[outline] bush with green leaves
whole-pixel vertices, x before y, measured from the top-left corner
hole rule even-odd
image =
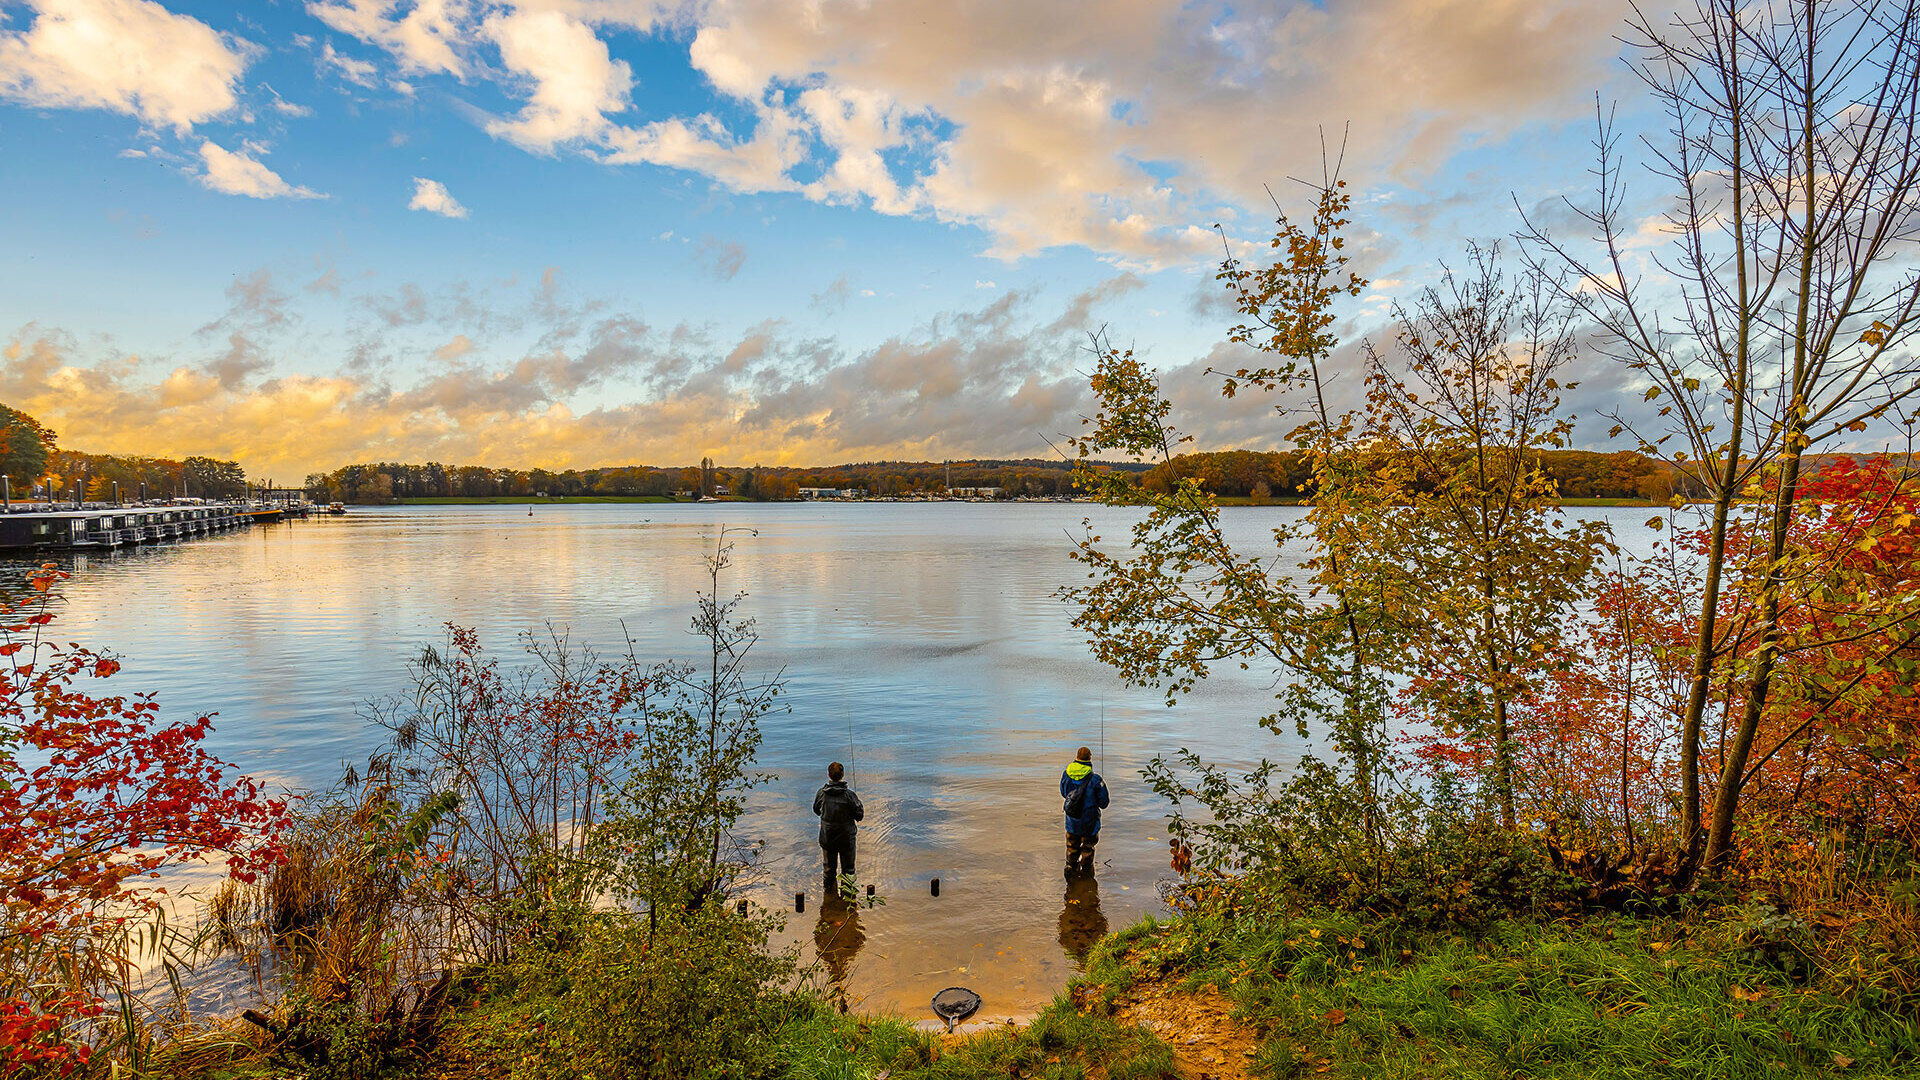
[[[794,1007],[785,994],[794,970],[792,957],[768,949],[769,917],[742,915],[710,903],[680,917],[652,920],[628,914],[602,914],[583,919],[563,947],[526,950],[490,976],[486,1003],[461,1022],[464,1052],[511,1062],[512,1080],[718,1080],[769,1074],[775,1057],[770,1032]]]
[[[1498,826],[1484,808],[1466,804],[1444,775],[1426,792],[1401,785],[1384,764],[1377,768],[1372,792],[1345,781],[1339,770],[1309,757],[1292,778],[1276,780],[1277,766],[1267,760],[1238,777],[1182,749],[1174,761],[1156,757],[1143,774],[1154,791],[1170,803],[1169,833],[1191,851],[1191,871],[1168,886],[1169,898],[1182,906],[1201,896],[1230,895],[1261,906],[1279,904],[1292,911],[1320,909],[1350,911],[1424,927],[1475,927],[1510,915],[1560,914],[1580,903],[1580,882],[1558,869],[1538,837]]]

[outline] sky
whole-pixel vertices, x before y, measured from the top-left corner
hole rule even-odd
[[[287,482],[356,461],[397,460],[556,468],[632,463],[821,464],[861,460],[1047,456],[1087,409],[1088,333],[1101,327],[1155,365],[1200,448],[1283,446],[1288,424],[1258,399],[1222,400],[1204,369],[1239,360],[1215,270],[1224,250],[1264,252],[1276,203],[1300,210],[1330,142],[1353,189],[1354,267],[1373,282],[1339,326],[1348,342],[1388,332],[1388,309],[1461,259],[1465,243],[1511,234],[1520,212],[1590,191],[1596,101],[1637,125],[1641,107],[1617,52],[1627,6],[1614,0],[1375,0],[1239,3],[880,0],[0,0],[0,398],[57,429],[63,446],[92,452],[236,458],[255,476]],[[1596,369],[1586,409],[1621,391],[1620,376]]]

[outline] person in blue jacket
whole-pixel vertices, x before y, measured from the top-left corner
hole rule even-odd
[[[1103,779],[1092,769],[1090,748],[1083,746],[1078,749],[1075,760],[1068,765],[1060,780],[1060,789],[1066,808],[1067,859],[1066,870],[1068,874],[1093,874],[1094,852],[1101,825],[1101,811],[1109,806],[1109,794]]]

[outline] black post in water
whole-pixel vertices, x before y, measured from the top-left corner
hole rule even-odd
[[[875,896],[876,885],[872,884],[868,884],[866,887],[866,895],[870,898]]]
[[[737,908],[738,914],[743,917],[747,915],[748,911],[748,901],[744,900],[738,901]]]
[[[805,899],[804,892],[798,892],[795,896],[795,909],[796,913],[804,913],[805,907]]]
[[[937,898],[940,894],[940,879],[936,877],[931,880],[931,895]]]

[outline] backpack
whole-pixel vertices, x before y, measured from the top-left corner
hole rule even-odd
[[[1083,817],[1087,807],[1088,791],[1094,778],[1090,776],[1081,782],[1065,800],[1064,809],[1066,816],[1074,818]]]

